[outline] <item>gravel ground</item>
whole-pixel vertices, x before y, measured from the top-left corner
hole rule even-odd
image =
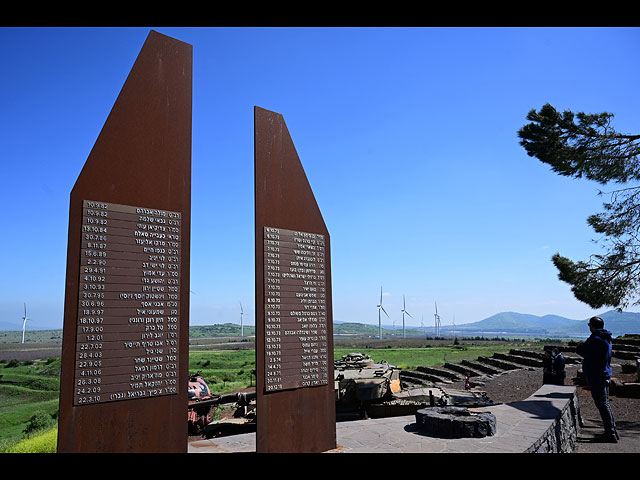
[[[572,453],[640,453],[640,399],[618,397],[614,395],[610,395],[610,402],[621,440],[616,444],[600,442],[598,437],[603,431],[600,415],[595,407],[588,388],[577,385],[580,410],[584,425],[579,431],[576,446]],[[497,403],[506,403],[524,400],[530,396],[542,386],[542,372],[540,368],[518,370],[485,379],[485,384],[476,388],[487,392],[487,396]],[[637,381],[637,374],[622,374],[620,365],[613,365],[614,377],[627,382]],[[573,385],[578,365],[567,365],[567,385]],[[463,383],[456,383],[451,387],[464,388]]]

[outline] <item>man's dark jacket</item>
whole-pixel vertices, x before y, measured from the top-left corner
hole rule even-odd
[[[612,352],[612,336],[611,332],[605,329],[599,329],[594,331],[586,341],[576,347],[576,352],[583,357],[583,361],[582,365],[583,373],[587,378],[607,378],[611,376],[612,370],[610,363]]]

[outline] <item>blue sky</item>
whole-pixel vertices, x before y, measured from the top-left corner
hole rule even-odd
[[[194,45],[193,79],[191,324],[239,322],[241,301],[249,324],[254,322],[253,107],[258,106],[283,114],[332,238],[333,320],[377,323],[377,304],[382,286],[385,308],[397,326],[401,324],[402,297],[406,296],[407,326],[432,325],[435,302],[444,325],[474,322],[503,311],[584,319],[595,312],[573,298],[568,286],[558,280],[550,258],[555,251],[578,261],[599,250],[586,218],[602,209],[597,183],[560,177],[523,151],[516,132],[526,121],[527,112],[548,102],[561,110],[615,113],[614,128],[625,133],[640,133],[639,60],[640,28],[165,28],[4,28],[0,28],[0,106],[0,131],[3,225],[0,237],[0,324],[20,326],[26,301],[32,328],[61,328],[64,297],[69,194],[150,29]]]

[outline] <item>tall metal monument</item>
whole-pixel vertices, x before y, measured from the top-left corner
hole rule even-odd
[[[58,452],[187,452],[187,407],[191,186],[192,46],[151,30],[70,194],[69,220],[58,440]]]
[[[335,401],[333,370],[333,344],[330,247],[329,234],[282,115],[255,106],[254,112],[255,142],[255,277],[257,397],[257,449],[258,453],[283,452],[301,453],[326,451],[336,448]]]

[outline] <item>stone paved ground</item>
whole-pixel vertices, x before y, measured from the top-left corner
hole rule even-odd
[[[617,444],[605,443],[601,442],[598,437],[603,431],[600,417],[587,388],[578,385],[579,404],[584,425],[580,430],[573,453],[640,453],[640,399],[618,397],[614,395],[610,396],[610,401],[621,439]],[[488,379],[485,385],[477,388],[484,390],[495,403],[506,403],[521,400],[528,397],[540,388],[542,384],[542,373],[540,368],[533,368],[511,372]],[[572,384],[578,368],[576,365],[568,365],[567,384]],[[614,375],[627,381],[632,381],[635,375],[623,375],[619,365],[614,365]]]
[[[370,454],[407,453],[432,454],[457,453],[521,453],[532,448],[542,452],[550,449],[555,450],[555,432],[552,427],[558,419],[559,412],[568,408],[567,403],[574,395],[575,387],[544,385],[533,396],[523,401],[486,407],[496,418],[497,431],[495,435],[478,438],[445,438],[422,431],[416,424],[416,415],[410,415],[343,422],[336,424],[336,436],[337,448],[331,453],[366,453]],[[256,433],[249,433],[207,440],[195,440],[189,443],[189,453],[225,453],[256,452]],[[484,407],[475,411],[484,411]],[[546,435],[551,431],[551,436]]]

